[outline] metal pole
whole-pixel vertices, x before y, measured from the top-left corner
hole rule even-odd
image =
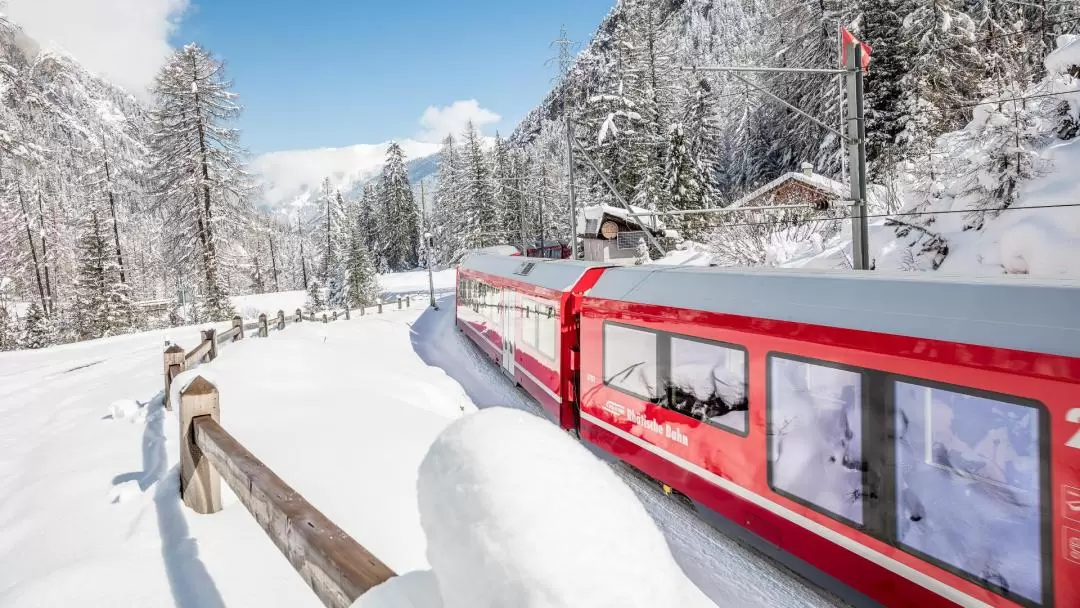
[[[574,178],[574,158],[572,125],[569,113],[569,105],[566,98],[568,94],[565,89],[568,85],[564,80],[564,113],[566,129],[568,164],[569,196],[570,225],[571,239],[571,260],[578,260],[578,250],[576,218],[576,200]],[[540,247],[544,247],[543,242]]]
[[[847,121],[848,131],[848,150],[850,162],[850,185],[853,202],[851,210],[852,230],[852,249],[853,267],[857,270],[869,270],[868,224],[866,214],[866,159],[863,96],[862,48],[860,44],[850,44],[847,63],[848,73],[847,77],[848,111]]]
[[[430,305],[433,309],[438,310],[438,307],[435,298],[433,280],[433,274],[431,260],[431,254],[433,239],[431,233],[425,234],[427,246],[426,245],[427,257],[427,265],[429,282]]]

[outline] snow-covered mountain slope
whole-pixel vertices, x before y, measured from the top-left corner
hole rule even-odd
[[[274,152],[258,156],[252,163],[252,170],[258,177],[263,187],[263,202],[268,208],[290,210],[303,206],[314,196],[325,179],[329,178],[333,187],[349,194],[382,171],[389,142],[377,144],[361,144],[339,148],[328,148]],[[420,161],[438,152],[440,144],[405,139],[399,142],[410,162]],[[427,175],[416,175],[416,180]],[[434,165],[428,161],[423,166]]]

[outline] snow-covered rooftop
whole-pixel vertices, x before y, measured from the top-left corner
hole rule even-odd
[[[847,198],[850,194],[849,186],[822,175],[814,173],[807,174],[800,172],[789,172],[784,174],[737,200],[729,207],[739,207],[757,199],[782,184],[790,180],[795,180],[805,184],[837,198]]]
[[[598,204],[580,208],[578,215],[578,229],[581,234],[586,234],[585,229],[588,220],[595,220],[597,224],[596,232],[591,235],[594,236],[598,233],[601,220],[605,214],[636,225],[649,227],[654,231],[661,232],[667,229],[666,225],[656,216],[648,216],[640,217],[632,216],[631,213],[650,213],[648,209],[631,205],[629,212],[626,208],[603,204]]]

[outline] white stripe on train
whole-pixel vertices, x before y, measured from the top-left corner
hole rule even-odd
[[[618,428],[582,410],[581,418],[674,464],[745,500],[761,507],[875,563],[961,606],[972,608],[992,608],[987,604],[970,596],[907,565],[895,560],[808,518],[679,457]]]

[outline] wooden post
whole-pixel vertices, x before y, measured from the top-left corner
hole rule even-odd
[[[411,308],[411,296],[407,296],[406,299],[406,308]]]
[[[351,320],[350,310],[347,305],[344,311],[344,316],[345,320]]]
[[[337,311],[333,311],[332,316],[332,321],[337,321],[338,319],[338,313]]]
[[[197,376],[180,394],[180,492],[184,504],[198,513],[203,514],[215,513],[221,510],[221,489],[220,476],[196,444],[193,426],[194,419],[201,416],[209,416],[216,422],[220,422],[219,394],[217,388],[201,376]]]
[[[378,305],[378,314],[382,314],[383,312],[383,306],[382,302],[379,302]]]
[[[212,361],[216,359],[218,355],[218,347],[216,339],[216,329],[212,328],[202,332],[204,342],[209,341],[211,346],[207,356],[207,361]]]
[[[359,310],[360,310],[360,316],[362,316],[362,317],[366,315],[366,308],[365,306],[361,306]]]
[[[285,329],[286,325],[285,314],[283,310],[279,310],[278,317],[278,325],[277,329],[280,331]]]
[[[302,311],[299,307],[296,311],[296,320],[295,320],[297,323],[302,322],[303,318]]]
[[[261,313],[259,317],[259,337],[268,337],[268,326],[267,317],[265,313]]]
[[[238,315],[233,317],[233,327],[238,329],[237,333],[233,336],[233,342],[244,339],[243,319]]]
[[[166,348],[164,352],[164,364],[165,384],[164,403],[167,409],[172,410],[172,405],[170,398],[171,387],[174,377],[184,370],[185,356],[185,351],[181,346],[174,344]]]
[[[397,306],[398,310],[401,310],[402,308],[402,300],[401,296],[398,296],[397,299]]]
[[[324,312],[322,315],[322,321],[324,324],[328,323],[328,317],[326,313]]]

